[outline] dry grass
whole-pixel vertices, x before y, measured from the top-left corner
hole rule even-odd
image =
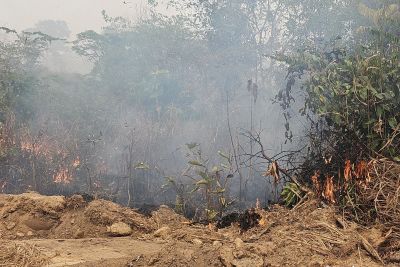
[[[0,244],[0,266],[14,267],[28,267],[45,266],[48,262],[48,258],[41,253],[39,249],[34,246],[25,244]]]
[[[378,221],[390,227],[393,227],[395,232],[400,232],[400,164],[389,161],[381,160],[380,161],[376,160],[371,163],[370,166],[369,174],[371,178],[371,182],[367,188],[361,192],[361,203],[373,203],[375,208]]]
[[[365,210],[374,210],[374,216],[365,216],[362,221],[365,224],[370,225],[380,223],[387,232],[386,237],[386,241],[381,244],[379,250],[384,259],[390,262],[394,251],[400,251],[400,168],[400,164],[386,160],[372,160],[369,165],[369,174],[368,172],[369,181],[368,185],[361,189],[358,196],[358,203],[361,208]]]

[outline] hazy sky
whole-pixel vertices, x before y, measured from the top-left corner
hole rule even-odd
[[[19,30],[19,31],[34,26],[38,21],[50,19],[57,20],[63,20],[67,22],[72,33],[75,34],[88,29],[100,30],[103,25],[103,21],[101,11],[105,9],[110,16],[121,16],[135,18],[143,9],[146,0],[125,0],[129,3],[124,5],[123,0],[0,0],[0,25]]]

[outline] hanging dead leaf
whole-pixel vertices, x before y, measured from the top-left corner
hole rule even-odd
[[[328,155],[328,154],[324,156],[323,157],[323,158],[325,162],[326,165],[330,164],[332,160],[333,156],[332,155]]]
[[[274,183],[277,184],[280,180],[280,176],[279,167],[276,161],[273,161],[272,164],[271,164],[268,172],[269,174],[270,175],[274,177]]]

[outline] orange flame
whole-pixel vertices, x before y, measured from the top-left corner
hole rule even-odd
[[[356,165],[355,171],[354,173],[357,179],[361,179],[366,177],[367,175],[367,163],[363,160]]]
[[[325,188],[323,193],[323,197],[328,201],[332,203],[335,203],[334,190],[334,185],[333,180],[334,176],[327,176],[325,182]]]
[[[48,141],[42,140],[38,142],[30,141],[29,138],[25,138],[25,140],[21,140],[20,144],[21,150],[31,153],[32,153],[37,156],[43,156],[47,159],[50,160],[52,159],[54,154],[62,155],[66,155],[66,152],[62,150],[55,148],[55,144],[50,143],[46,142]]]
[[[55,183],[61,183],[68,184],[72,181],[72,177],[68,169],[61,169],[59,172],[53,175],[53,179]]]
[[[350,160],[346,160],[345,163],[344,174],[344,178],[346,182],[348,182],[352,179],[351,168],[351,162]]]
[[[73,164],[73,168],[74,166],[76,168],[80,166],[80,160],[79,156],[74,160]]]
[[[319,180],[320,174],[320,170],[317,170],[311,178],[313,185],[316,191],[319,195],[320,189],[320,184]]]
[[[265,226],[267,223],[267,222],[266,218],[263,214],[261,219],[260,219],[258,224],[261,226]]]

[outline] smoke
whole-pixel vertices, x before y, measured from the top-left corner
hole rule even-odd
[[[24,3],[24,8],[19,1],[3,3],[9,10],[15,10],[22,14],[29,9],[41,12],[30,12],[18,25],[14,17],[4,17],[6,24],[30,31],[39,31],[65,40],[52,42],[35,71],[41,86],[25,94],[32,114],[25,122],[32,137],[45,136],[50,144],[63,148],[65,155],[56,164],[54,158],[47,164],[51,170],[48,175],[62,181],[68,167],[69,191],[100,191],[115,195],[118,201],[126,203],[129,194],[133,194],[133,206],[148,202],[174,201],[174,192],[162,190],[166,176],[191,184],[191,179],[182,174],[187,166],[187,143],[198,143],[210,167],[220,164],[219,151],[236,156],[238,162],[232,169],[233,180],[230,191],[235,198],[239,193],[239,172],[243,175],[242,187],[247,201],[264,200],[278,200],[271,178],[263,177],[269,163],[261,157],[259,144],[248,138],[248,133],[258,134],[267,154],[272,156],[284,151],[296,149],[306,123],[304,118],[291,111],[290,127],[292,143],[285,138],[285,121],[280,107],[274,103],[274,98],[285,85],[286,67],[270,58],[277,51],[295,51],[296,46],[311,39],[328,39],[338,33],[339,28],[328,25],[340,17],[345,21],[351,19],[339,9],[327,14],[326,6],[312,6],[326,13],[315,14],[309,21],[296,21],[296,14],[311,4],[301,1],[302,6],[291,5],[287,8],[275,0],[268,6],[262,1],[220,1],[215,5],[187,0],[187,10],[178,4],[166,9],[166,4],[144,6],[142,2],[112,4],[108,1],[45,1]],[[297,104],[299,108],[304,104],[299,96]],[[32,167],[21,175],[26,178]],[[129,15],[132,19],[117,15]],[[343,31],[350,32],[349,26]],[[146,165],[145,169],[136,167]],[[134,8],[140,6],[142,11]]]

